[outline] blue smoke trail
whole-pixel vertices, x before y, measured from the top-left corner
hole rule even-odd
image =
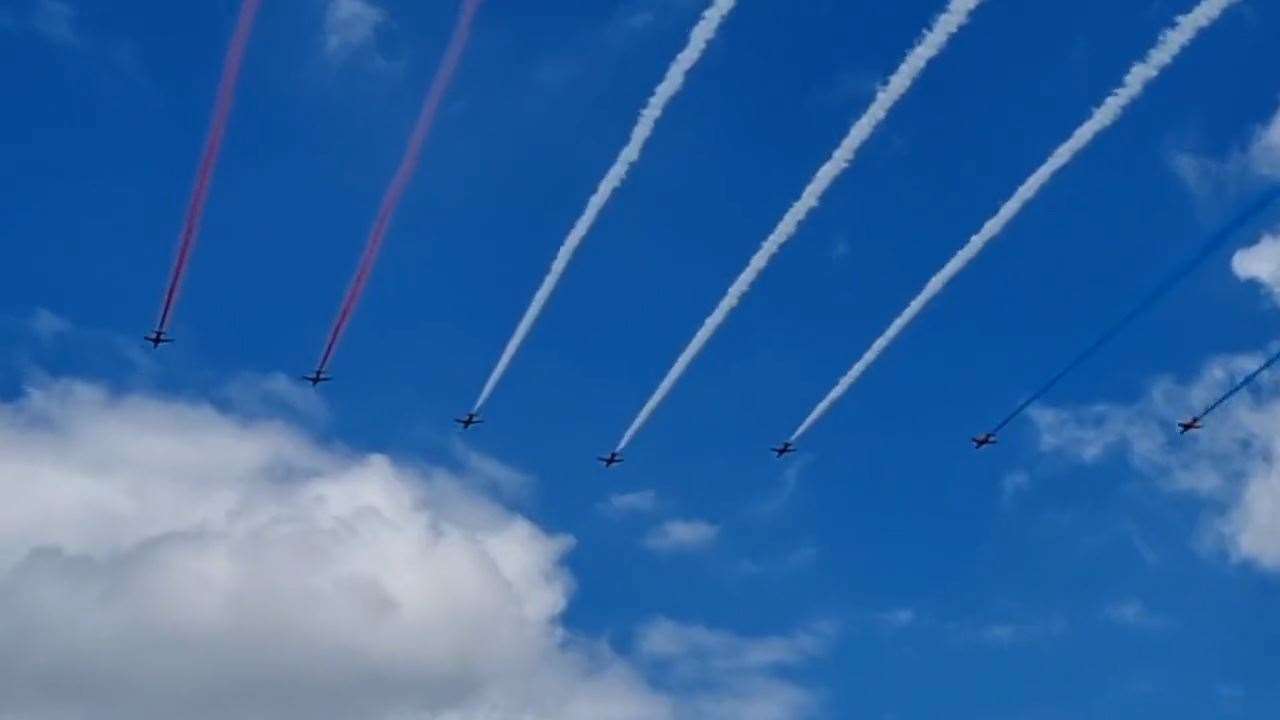
[[[992,430],[992,434],[998,434],[1030,406],[1050,392],[1061,380],[1087,361],[1137,319],[1143,315],[1161,300],[1184,279],[1280,197],[1280,185],[1262,194],[1216,232],[1193,254],[1177,267],[1158,284],[1135,306],[1104,332],[1090,345],[1022,402]]]
[[[1280,352],[1271,357],[1258,368],[1248,375],[1212,404],[1196,417],[1197,420],[1202,420],[1217,409],[1250,384],[1258,377],[1268,369],[1280,360]]]

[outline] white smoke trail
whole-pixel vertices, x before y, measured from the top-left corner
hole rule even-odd
[[[1192,11],[1178,18],[1175,25],[1164,32],[1145,58],[1130,69],[1123,82],[1087,120],[1024,182],[991,219],[928,282],[922,290],[798,427],[790,438],[794,443],[825,415],[931,301],[1000,233],[1049,181],[1100,133],[1116,121],[1152,80],[1157,77],[1200,32],[1217,20],[1220,15],[1238,0],[1202,0]]]
[[[853,125],[845,137],[754,255],[714,310],[706,319],[627,430],[618,446],[619,451],[625,448],[658,407],[783,245],[794,236],[802,222],[819,203],[823,195],[850,164],[858,151],[897,103],[911,87],[930,61],[942,51],[951,37],[964,26],[973,11],[984,0],[951,0],[943,13],[938,17],[886,83],[881,86],[871,105]]]
[[[642,110],[628,140],[588,201],[585,208],[560,247],[548,273],[540,285],[475,403],[474,411],[478,413],[487,402],[540,315],[572,258],[614,192],[621,186],[633,164],[639,159],[645,146],[667,106],[682,88],[688,74],[701,58],[723,22],[736,5],[737,0],[714,0],[692,30],[687,44],[676,57]]]

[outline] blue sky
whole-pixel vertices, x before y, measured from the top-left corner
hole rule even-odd
[[[695,0],[492,1],[481,11],[469,51],[321,399],[286,388],[274,374],[310,371],[453,20],[454,3],[371,0],[266,2],[256,28],[204,228],[173,329],[180,343],[153,357],[136,347],[154,319],[237,4],[230,2],[0,0],[0,43],[6,111],[0,115],[0,223],[8,250],[0,294],[6,341],[0,391],[15,408],[30,387],[62,378],[180,403],[211,402],[230,415],[278,416],[317,443],[492,479],[497,505],[577,544],[560,560],[575,586],[560,623],[573,633],[605,643],[651,685],[679,699],[722,651],[768,643],[784,658],[749,670],[806,700],[769,717],[891,718],[1272,717],[1280,710],[1280,682],[1274,674],[1278,563],[1256,544],[1222,541],[1219,520],[1238,510],[1260,466],[1206,465],[1220,483],[1185,481],[1136,435],[1114,447],[1096,437],[1114,418],[1172,409],[1160,388],[1194,391],[1276,339],[1274,301],[1223,253],[1050,396],[1049,409],[1010,428],[997,450],[975,456],[964,440],[993,423],[1196,246],[1262,182],[1250,154],[1277,111],[1280,8],[1245,0],[1195,42],[1125,115],[1073,163],[938,301],[783,465],[764,451],[784,436],[936,269],[1112,88],[1188,2],[1080,0],[1068,3],[987,2],[905,97],[633,445],[626,465],[605,475],[590,460],[610,448],[683,344],[940,6],[939,1],[742,0],[577,257],[547,312],[465,445],[447,421],[469,406],[551,257],[701,9]],[[1265,385],[1245,403],[1257,413],[1223,416],[1250,445],[1280,386]],[[700,669],[662,666],[662,632],[679,637]],[[1274,211],[1233,244],[1252,245],[1280,220]],[[1199,466],[1219,449],[1207,439],[1179,458]],[[1280,276],[1258,250],[1256,280]]]

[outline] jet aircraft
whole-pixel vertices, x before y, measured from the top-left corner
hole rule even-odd
[[[324,370],[318,369],[311,375],[300,378],[310,384],[314,388],[318,387],[320,384],[332,381],[332,378],[326,374]]]
[[[989,432],[971,439],[975,450],[980,450],[986,446],[998,444],[999,440],[995,434]]]
[[[619,452],[613,451],[608,456],[598,457],[597,460],[603,464],[606,469],[612,468],[615,465],[623,463],[624,459]]]
[[[787,455],[796,452],[796,449],[792,441],[786,441],[779,446],[770,448],[771,452],[775,453],[776,458],[781,459]]]
[[[472,427],[479,424],[483,424],[485,420],[479,419],[478,413],[470,412],[463,418],[455,418],[454,422],[460,425],[463,430],[468,430]]]
[[[149,335],[144,337],[144,340],[152,345],[153,349],[157,349],[164,344],[174,343],[174,339],[166,337],[166,331],[160,329],[156,329]]]
[[[1202,419],[1198,417],[1193,417],[1187,421],[1177,423],[1180,434],[1184,435],[1190,432],[1203,429]]]

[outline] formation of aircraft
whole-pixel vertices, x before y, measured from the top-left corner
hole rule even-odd
[[[606,469],[612,468],[615,465],[623,463],[624,459],[619,452],[613,451],[606,456],[598,457],[597,460],[603,464]]]
[[[976,437],[971,438],[970,442],[974,445],[974,450],[980,450],[985,447],[990,445],[994,445],[999,443],[997,436],[993,433],[988,432]]]
[[[791,441],[785,441],[779,446],[770,448],[771,452],[775,453],[776,458],[781,459],[787,455],[796,452],[796,448]]]
[[[176,341],[163,330],[158,328],[142,338],[155,349]],[[969,439],[975,450],[998,444],[999,440],[995,433],[988,432]],[[308,383],[314,388],[324,383],[331,382],[333,378],[320,368],[300,378]],[[1204,428],[1202,418],[1197,416],[1177,423],[1181,436]],[[485,422],[476,412],[469,412],[463,417],[453,419],[464,431]],[[768,448],[780,460],[798,451],[793,441],[785,441],[778,446]],[[626,461],[619,452],[615,451],[597,458],[607,470]]]
[[[153,349],[157,349],[165,344],[173,343],[174,339],[165,336],[168,334],[163,330],[157,328],[151,334],[144,337],[145,341],[152,345]]]
[[[332,377],[328,376],[323,370],[317,369],[310,375],[301,377],[301,379],[311,384],[313,388],[317,388],[320,384],[332,381]]]

